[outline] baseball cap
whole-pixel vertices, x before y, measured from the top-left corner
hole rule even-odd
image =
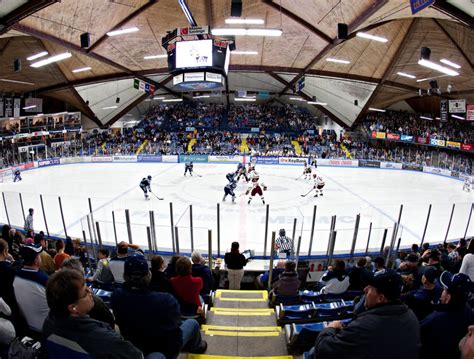
[[[419,257],[415,254],[414,253],[410,253],[406,258],[407,261],[413,263],[419,262],[418,261]]]
[[[446,289],[452,294],[454,293],[462,295],[467,295],[471,291],[472,287],[472,283],[469,277],[465,274],[461,273],[453,274],[448,271],[444,271],[441,275],[439,279],[442,286]]]
[[[391,269],[384,269],[375,273],[367,272],[364,278],[367,284],[376,288],[378,292],[384,295],[387,299],[391,300],[395,300],[400,298],[401,291],[402,287],[402,279],[400,275],[395,271]]]
[[[144,256],[138,255],[134,256],[130,256],[125,259],[124,268],[124,274],[127,275],[138,275],[142,274],[144,275],[148,273],[149,267],[147,262]]]
[[[42,249],[41,245],[25,245],[21,247],[20,248],[20,255],[26,263],[32,263],[36,258],[42,250]]]
[[[440,260],[440,257],[441,253],[436,249],[432,249],[430,253],[429,258],[437,260]]]
[[[437,268],[429,267],[425,272],[423,275],[424,275],[427,281],[433,284],[436,280],[438,276],[438,271],[435,269]]]

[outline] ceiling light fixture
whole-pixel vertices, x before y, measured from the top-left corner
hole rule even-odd
[[[210,95],[197,95],[199,96],[197,96],[192,97],[196,99],[205,98],[210,98]]]
[[[291,97],[288,99],[292,100],[297,101],[305,101],[303,98],[299,97]]]
[[[179,98],[175,99],[164,99],[163,102],[182,102],[183,100],[182,98]]]
[[[373,108],[369,107],[368,111],[369,110],[370,111],[383,112],[383,113],[387,111],[383,109]]]
[[[413,79],[416,79],[416,76],[406,73],[402,72],[397,72],[397,75]]]
[[[307,101],[307,104],[318,105],[322,106],[326,106],[328,104],[324,102],[314,101]]]
[[[39,61],[31,64],[30,66],[34,68],[38,68],[52,63],[56,62],[72,57],[72,54],[68,52],[65,52]]]
[[[29,61],[33,61],[34,60],[45,56],[49,54],[48,53],[47,51],[42,51],[44,52],[41,52],[37,54],[27,57],[28,62]]]
[[[139,28],[135,27],[129,27],[131,28],[126,28],[112,31],[105,33],[110,37],[117,36],[121,35],[135,32],[139,31]]]
[[[389,40],[383,37],[377,36],[362,32],[357,32],[356,36],[358,37],[372,40],[384,43],[388,41]]]
[[[24,110],[32,109],[38,107],[35,105],[31,105],[29,106],[23,107],[23,111]]]
[[[461,66],[446,59],[441,59],[440,62],[457,69],[460,69],[461,67]]]
[[[435,117],[436,120],[440,120],[440,117]]]
[[[241,102],[255,102],[256,100],[256,98],[248,98],[244,97],[240,98],[238,97],[233,99],[236,101]]]
[[[6,79],[0,79],[1,82],[6,82],[20,84],[29,85],[34,86],[36,84],[34,83],[28,82],[16,80]]]
[[[451,116],[454,118],[462,120],[465,120],[465,118],[457,115],[452,114]]]
[[[163,100],[166,98],[164,97],[156,96],[158,97],[153,97],[153,100]]]
[[[249,29],[241,28],[215,28],[211,30],[212,35],[219,36],[281,36],[283,30],[279,29],[270,29],[262,28],[264,29],[253,28]]]
[[[82,67],[84,68],[80,68],[72,70],[73,73],[77,73],[91,70],[93,68],[89,67]]]
[[[256,51],[244,51],[234,50],[236,51],[231,51],[231,54],[236,55],[258,55],[258,52]]]
[[[145,61],[146,60],[162,58],[167,58],[167,55],[165,54],[160,54],[158,55],[150,55],[144,56]]]
[[[244,24],[261,25],[265,23],[266,22],[262,19],[256,19],[236,18],[228,18],[224,20],[226,24]]]
[[[418,118],[428,120],[433,120],[433,118],[424,116],[421,116]]]
[[[117,106],[113,105],[115,106],[110,106],[102,108],[102,110],[115,109],[119,107]]]
[[[457,76],[460,74],[459,73],[453,70],[433,62],[429,60],[424,59],[420,59],[418,62],[419,65],[430,68],[431,69],[436,70],[447,75],[452,76]]]
[[[350,64],[350,61],[346,60],[337,59],[333,58],[327,58],[326,61],[329,62],[345,64]]]

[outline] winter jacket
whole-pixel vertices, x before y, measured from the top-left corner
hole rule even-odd
[[[420,341],[418,320],[412,311],[405,305],[398,302],[373,307],[358,315],[342,329],[326,328],[319,335],[315,345],[315,358],[320,359],[401,359],[417,359]]]
[[[202,295],[209,295],[212,289],[213,285],[213,277],[210,269],[208,266],[201,264],[193,264],[192,267],[192,276],[194,277],[198,277],[202,278],[203,282],[203,286],[200,293]]]
[[[297,295],[299,290],[300,282],[298,278],[298,274],[295,272],[284,272],[280,274],[280,275],[278,280],[272,284],[275,294],[289,296]]]

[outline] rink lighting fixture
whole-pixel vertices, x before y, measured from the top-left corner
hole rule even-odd
[[[113,105],[115,106],[110,106],[102,108],[102,110],[115,109],[119,107],[117,106]]]
[[[258,55],[258,52],[256,51],[241,51],[235,50],[237,51],[232,51],[231,54],[240,55]]]
[[[36,84],[34,83],[28,82],[16,80],[6,79],[0,79],[0,82],[6,82],[20,84],[29,85],[34,86]]]
[[[318,105],[322,106],[326,106],[328,104],[324,102],[312,101],[307,101],[307,104]]]
[[[435,117],[435,120],[440,120],[442,118],[439,117]]]
[[[465,120],[465,118],[457,115],[452,114],[451,116],[454,118],[462,120]]]
[[[440,62],[445,64],[449,66],[454,68],[459,69],[461,68],[461,66],[446,59],[441,59]]]
[[[175,99],[164,99],[163,102],[182,102],[183,100],[182,98],[179,98]]]
[[[163,100],[166,98],[164,97],[156,96],[158,97],[153,97],[153,100]]]
[[[350,64],[350,61],[346,60],[344,60],[333,58],[327,58],[326,61],[329,62],[344,64]]]
[[[245,98],[235,98],[234,101],[243,102],[255,102],[256,100],[256,98],[247,98],[243,97]]]
[[[270,29],[262,28],[264,29],[252,28],[248,29],[244,28],[215,28],[211,30],[212,35],[219,36],[277,36],[281,36],[283,30],[279,29]]]
[[[303,98],[299,97],[291,97],[288,99],[295,101],[305,101]]]
[[[358,37],[372,40],[384,43],[388,41],[389,40],[383,37],[377,36],[362,32],[357,32],[356,36]]]
[[[112,31],[105,33],[110,37],[117,36],[121,35],[136,32],[140,30],[136,27],[129,27],[131,28],[126,28]]]
[[[24,110],[32,109],[38,107],[36,105],[33,105],[29,106],[23,107],[23,111]]]
[[[397,72],[397,75],[409,78],[414,79],[417,77],[415,76],[407,73],[401,72]]]
[[[41,52],[37,54],[33,55],[29,57],[27,57],[28,62],[29,61],[33,61],[34,60],[45,56],[49,54],[48,53],[47,51],[42,51],[44,52]]]
[[[236,18],[228,18],[224,20],[226,24],[241,24],[258,25],[262,25],[266,22],[262,19],[256,19]]]
[[[423,116],[418,117],[421,119],[429,120],[432,121],[433,119],[434,118]]]
[[[383,113],[387,111],[383,109],[373,108],[369,107],[368,111],[369,110],[370,111],[383,112]]]
[[[68,52],[65,52],[39,61],[31,64],[30,66],[34,68],[38,68],[52,63],[56,62],[72,57],[72,54]]]
[[[205,98],[210,98],[210,95],[200,95],[199,96],[195,96],[192,98],[196,99]]]
[[[82,67],[84,68],[80,68],[72,70],[73,73],[77,73],[91,70],[93,68],[89,67]]]
[[[160,54],[158,55],[150,55],[144,56],[145,61],[146,60],[162,58],[167,58],[167,55],[165,54]]]
[[[436,70],[447,75],[452,76],[457,76],[460,74],[459,73],[453,70],[446,67],[440,65],[429,60],[424,59],[420,59],[418,62],[419,65],[430,68],[431,69]]]

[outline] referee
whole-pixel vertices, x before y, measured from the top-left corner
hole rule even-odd
[[[279,237],[276,239],[275,244],[275,251],[278,251],[279,254],[284,253],[286,254],[286,258],[290,258],[294,253],[294,246],[293,239],[290,238],[286,236],[286,234],[285,229],[280,229],[279,232]]]

